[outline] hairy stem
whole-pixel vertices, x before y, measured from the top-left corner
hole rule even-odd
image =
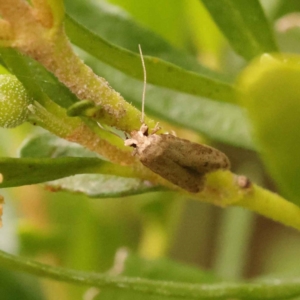
[[[229,298],[248,299],[266,299],[288,299],[300,295],[300,279],[284,280],[279,279],[266,281],[259,283],[236,283],[204,284],[191,284],[176,282],[158,281],[140,278],[126,277],[83,272],[73,270],[59,267],[54,267],[36,262],[32,260],[19,257],[0,251],[0,260],[1,266],[20,271],[27,272],[36,275],[76,284],[99,287],[105,289],[135,292],[147,295],[155,295],[167,298],[192,299],[225,299]]]

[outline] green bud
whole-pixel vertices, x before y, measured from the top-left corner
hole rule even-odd
[[[95,102],[94,102],[90,100],[82,100],[80,101],[79,101],[70,106],[67,110],[67,115],[72,117],[77,116],[89,116],[89,110],[90,112],[92,108],[94,113],[95,109]]]
[[[20,125],[25,122],[28,118],[30,113],[28,106],[33,103],[33,99],[29,96],[26,90],[19,80],[13,75],[1,74],[0,77],[0,127],[8,128],[12,128]]]
[[[300,109],[300,91],[299,87],[300,77],[300,56],[284,54],[276,55],[265,54],[257,60],[253,62],[242,73],[239,81],[240,95],[240,101],[247,110],[252,125],[254,137],[266,166],[282,191],[288,196],[290,200],[300,206],[300,119],[299,115]]]

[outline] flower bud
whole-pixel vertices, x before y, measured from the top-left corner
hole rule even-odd
[[[25,122],[28,118],[30,112],[28,109],[28,105],[32,103],[33,99],[29,96],[26,90],[22,84],[15,76],[6,74],[1,74],[0,77],[0,127],[11,128],[18,126]]]

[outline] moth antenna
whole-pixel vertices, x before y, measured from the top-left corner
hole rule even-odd
[[[142,100],[142,111],[141,122],[143,125],[144,121],[144,108],[145,102],[146,86],[147,77],[146,74],[146,69],[145,64],[141,47],[140,43],[138,46],[139,47],[139,51],[141,59],[143,70],[143,77],[144,83],[143,87]]]

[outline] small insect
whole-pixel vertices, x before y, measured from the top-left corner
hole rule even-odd
[[[190,192],[195,193],[199,192],[203,189],[205,181],[205,175],[210,172],[220,169],[230,169],[230,162],[225,154],[214,148],[179,138],[172,134],[155,134],[160,129],[157,125],[149,135],[148,127],[144,122],[144,105],[146,81],[146,70],[141,48],[139,44],[139,49],[143,67],[144,75],[144,85],[142,103],[142,116],[141,120],[142,124],[140,130],[131,132],[131,138],[124,141],[125,145],[135,148],[133,154],[138,157],[142,164],[157,174],[178,186]]]

